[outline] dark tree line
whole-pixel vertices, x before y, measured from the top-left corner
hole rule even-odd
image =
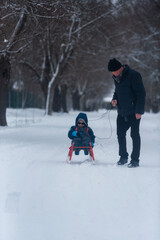
[[[159,22],[160,18],[160,5],[158,0],[135,0],[129,1],[119,0],[114,3],[110,0],[76,0],[5,0],[1,0],[0,5],[0,97],[0,125],[6,125],[6,113],[8,88],[10,91],[25,92],[21,107],[27,107],[27,98],[31,92],[37,100],[29,106],[45,108],[46,114],[52,114],[52,111],[63,111],[67,112],[70,107],[76,110],[93,110],[98,109],[102,106],[103,98],[112,90],[113,86],[111,77],[107,71],[107,66],[108,60],[112,57],[116,57],[123,63],[127,63],[140,72],[143,78],[147,93],[147,100],[146,109],[149,111],[158,112],[160,108],[160,34]]]

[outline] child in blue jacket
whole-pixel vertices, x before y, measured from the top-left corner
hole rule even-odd
[[[72,126],[69,131],[68,134],[68,136],[71,140],[72,138],[72,144],[74,141],[75,145],[76,146],[89,146],[90,141],[92,145],[92,147],[94,146],[95,138],[93,131],[89,126],[88,128],[88,119],[86,114],[84,113],[79,113],[77,117],[76,118],[75,122],[75,126]],[[85,149],[84,147],[84,151],[85,155],[88,155],[88,149]],[[78,155],[79,155],[79,153],[80,149],[76,149],[75,154]]]

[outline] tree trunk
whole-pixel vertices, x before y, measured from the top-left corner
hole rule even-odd
[[[79,96],[78,91],[77,91],[73,93],[72,96],[73,110],[80,110],[80,94]]]
[[[58,83],[58,79],[59,69],[60,65],[58,63],[56,69],[56,70],[53,75],[51,80],[48,85],[48,90],[46,104],[46,113],[44,114],[48,115],[52,115],[53,108],[53,104],[54,94],[56,86]]]
[[[53,111],[56,112],[60,112],[61,110],[61,97],[60,92],[58,84],[55,88],[53,102]]]
[[[52,110],[53,112],[52,108],[53,110],[53,101],[54,97],[55,87],[56,86],[52,85],[50,91],[48,98],[48,101],[47,102],[49,103],[45,104],[49,106],[46,107],[46,114],[48,115],[52,115]]]
[[[66,97],[67,93],[67,84],[66,86],[65,84],[61,86],[61,103],[63,111],[67,113],[68,112],[67,109]]]
[[[0,56],[0,126],[6,126],[7,124],[6,116],[7,100],[8,92],[8,88],[10,77],[10,68],[11,70],[9,59],[7,56],[2,56],[4,55]]]

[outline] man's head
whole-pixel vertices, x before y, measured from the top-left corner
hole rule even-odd
[[[113,75],[117,77],[118,76],[120,75],[123,70],[123,66],[117,59],[113,58],[112,60],[111,58],[108,64],[108,71],[112,73]]]

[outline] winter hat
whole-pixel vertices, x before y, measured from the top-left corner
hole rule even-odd
[[[80,112],[76,118],[75,123],[77,127],[77,125],[79,120],[82,120],[85,124],[87,127],[88,123],[88,119],[86,114],[81,112],[81,114]]]
[[[84,119],[80,118],[79,117],[78,122],[81,121],[86,125],[86,123]]]
[[[117,59],[113,58],[112,60],[111,58],[108,64],[108,70],[109,72],[113,72],[119,70],[122,66],[122,65]]]

